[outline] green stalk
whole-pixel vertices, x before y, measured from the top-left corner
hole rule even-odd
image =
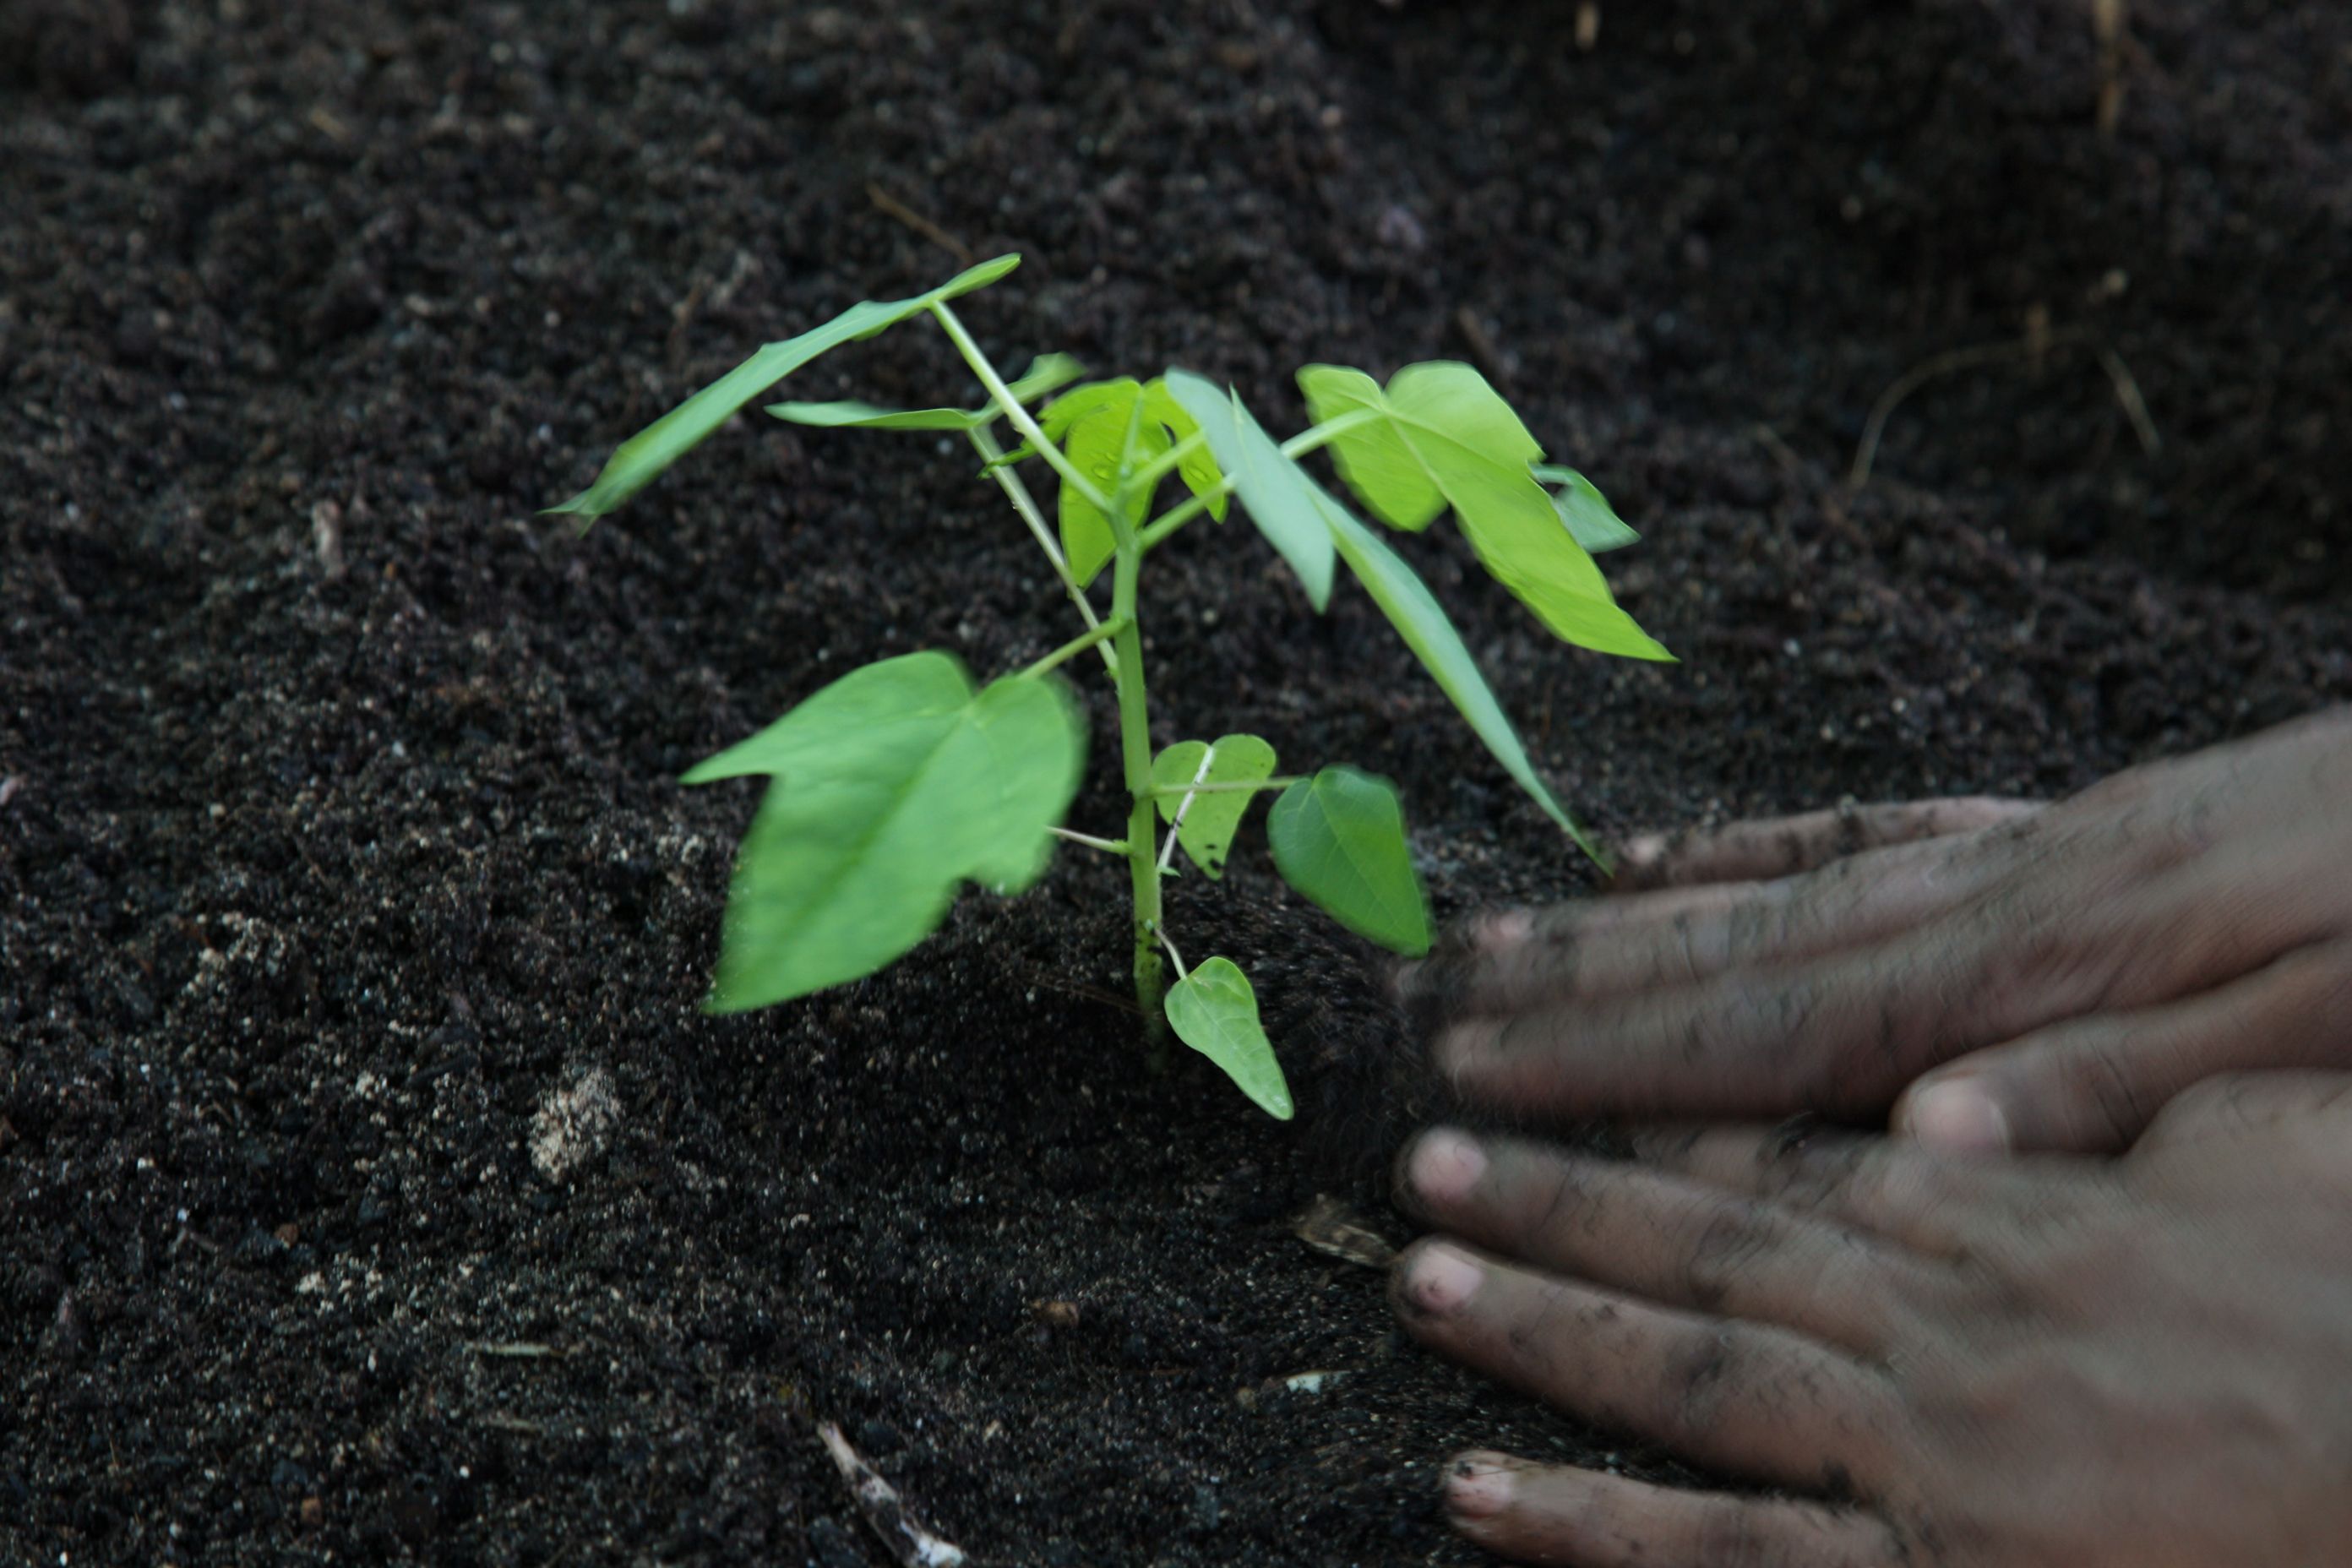
[[[1161,880],[1156,857],[1156,805],[1138,606],[1142,546],[1124,510],[1133,473],[1141,417],[1141,399],[1131,412],[1118,482],[1103,512],[1114,538],[1113,605],[1108,624],[1119,626],[1113,644],[1117,658],[1115,679],[1120,725],[1123,777],[1131,799],[1127,837],[1133,898],[1135,990],[1154,1070],[1165,1066],[1167,1056],[1163,969],[1160,948],[1162,917]]]
[[[1218,487],[1207,493],[1190,498],[1150,523],[1139,535],[1143,548],[1148,552],[1207,510],[1213,502],[1234,494],[1238,482],[1228,475]],[[1295,459],[1321,447],[1349,431],[1383,416],[1374,410],[1359,409],[1337,416],[1296,435],[1278,447],[1285,457]]]

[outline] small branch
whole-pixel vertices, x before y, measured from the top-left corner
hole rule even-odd
[[[2099,360],[2109,377],[2120,405],[2132,424],[2145,453],[2151,458],[2161,454],[2162,442],[2137,381],[2122,359],[2111,349],[2103,344],[2096,349]]]
[[[1129,623],[1123,616],[1095,625],[1086,633],[1042,658],[1022,671],[1023,678],[1039,677],[1088,648],[1103,643],[1116,637]]]
[[[877,208],[955,256],[962,266],[970,267],[975,259],[972,250],[937,223],[905,204],[875,183],[869,182],[866,188],[870,200]]]
[[[969,1561],[961,1548],[935,1535],[908,1510],[897,1490],[849,1444],[837,1425],[825,1421],[817,1430],[863,1518],[893,1558],[905,1568],[959,1568]]]
[[[1264,780],[1189,784],[1154,787],[1150,793],[1155,798],[1170,798],[1208,794],[1254,792],[1287,787],[1304,781],[1298,776],[1279,776]]]
[[[1056,837],[1094,849],[1124,857],[1130,847],[1125,840],[1112,840],[1055,826],[1047,830]]]
[[[1108,516],[1113,510],[1109,500],[1054,442],[1046,438],[1034,419],[1015,397],[953,311],[943,300],[929,306],[933,313],[1005,417],[1055,469],[1064,483],[1073,486],[1076,493]]]
[[[988,470],[1006,495],[1046,557],[1068,595],[1090,630],[1102,625],[1095,609],[1070,572],[1063,553],[1027,487],[1015,469],[1003,461],[1003,454],[992,433],[983,426],[976,426],[967,433],[971,444],[990,466]],[[1118,668],[1116,655],[1106,643],[1101,649],[1107,668],[1116,678]]]
[[[2110,380],[2117,400],[2145,451],[2153,457],[2161,451],[2161,441],[2136,380],[2118,355],[2079,328],[2054,332],[2034,331],[2021,339],[1966,346],[1930,357],[1902,375],[1883,393],[1870,412],[1849,471],[1848,486],[1858,489],[1868,483],[1885,425],[1903,402],[1927,383],[1954,372],[2020,358],[2038,359],[2054,348],[2090,348]]]

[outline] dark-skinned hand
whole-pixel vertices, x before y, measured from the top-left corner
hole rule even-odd
[[[1992,1161],[1880,1138],[1722,1129],[1644,1135],[1638,1164],[1440,1130],[1422,1135],[1400,1167],[1405,1200],[1449,1237],[1418,1242],[1396,1267],[1397,1305],[1412,1332],[1434,1347],[1595,1423],[1647,1439],[1715,1469],[1786,1489],[1767,1495],[1686,1492],[1494,1455],[1468,1455],[1449,1472],[1447,1503],[1458,1529],[1513,1560],[1591,1568],[2284,1568],[2352,1563],[2352,1074],[2263,1074],[2211,1079],[2172,1102],[2122,1160],[2046,1155]]]
[[[2352,1067],[2352,710],[2339,710],[2183,759],[2131,770],[2056,805],[1981,798],[1873,808],[1743,826],[1685,841],[1637,840],[1625,847],[1620,879],[1650,891],[1484,919],[1401,980],[1407,995],[1440,1016],[1436,1058],[1468,1097],[1537,1114],[1773,1118],[1808,1110],[1857,1118],[1894,1109],[1896,1130],[1945,1148],[2119,1151],[2171,1097],[2209,1075],[2248,1068]]]

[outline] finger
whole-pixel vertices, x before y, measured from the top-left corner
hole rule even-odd
[[[1837,858],[1864,851],[1977,831],[2014,822],[2041,809],[2041,803],[2004,797],[1973,796],[1916,803],[1853,804],[1775,819],[1738,822],[1718,828],[1670,835],[1644,834],[1626,840],[1618,849],[1615,886],[1631,890],[1701,883],[1770,879],[1814,868]]]
[[[1886,1523],[1869,1513],[1800,1501],[1670,1489],[1599,1472],[1526,1463],[1499,1454],[1465,1454],[1448,1468],[1444,1500],[1454,1528],[1486,1550],[1524,1563],[1587,1568],[1654,1568],[1664,1563],[1698,1568],[1891,1568],[1912,1560]]]
[[[1823,1129],[1802,1122],[1780,1127],[1654,1127],[1633,1130],[1627,1135],[1639,1160],[1656,1170],[1854,1226],[1930,1256],[1948,1258],[1966,1253],[1974,1232],[2020,1198],[2018,1173],[2009,1167],[1957,1160],[1911,1143]]]
[[[1677,888],[1625,899],[1583,900],[1538,911],[1517,910],[1475,919],[1449,949],[1400,973],[1399,986],[1406,1001],[1424,1003],[1435,1017],[1501,1014],[1696,984],[1733,969],[1780,964],[1874,942],[1931,920],[1979,894],[2012,864],[2008,846],[1938,841],[1873,852],[1781,880]]]
[[[2337,943],[2299,950],[2250,974],[2180,1000],[2137,1009],[2097,1014],[2051,1025],[2004,1045],[1976,1052],[1924,1077],[1907,1091],[1894,1115],[1896,1130],[1931,1145],[1956,1151],[2012,1150],[2108,1152],[2128,1148],[2176,1095],[2214,1074],[2242,1069],[2352,1067],[2352,946]]]
[[[1665,1309],[1508,1264],[1454,1243],[1423,1239],[1401,1257],[1391,1276],[1397,1307],[1410,1332],[1438,1350],[1590,1420],[1659,1442],[1698,1462],[1791,1484],[1816,1484],[1837,1465],[1852,1475],[1876,1474],[1892,1414],[1888,1382],[1851,1358],[1786,1331]]]
[[[2184,1147],[2209,1141],[2267,1136],[2286,1129],[2315,1131],[2338,1150],[2352,1143],[2346,1134],[2352,1123],[2352,1072],[2259,1071],[2234,1073],[2206,1079],[2168,1102],[2131,1151],[2135,1163],[2174,1152]]]
[[[1415,1140],[1400,1164],[1408,1204],[1436,1226],[1521,1262],[1667,1305],[1791,1328],[1865,1355],[1882,1354],[1929,1283],[1929,1265],[1865,1233],[1702,1183],[1508,1140],[1475,1141],[1456,1130],[1437,1128]]]

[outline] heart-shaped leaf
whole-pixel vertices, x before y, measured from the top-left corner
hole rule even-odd
[[[1277,762],[1274,748],[1261,738],[1248,734],[1230,734],[1211,744],[1198,741],[1181,742],[1162,751],[1152,766],[1154,785],[1172,789],[1202,784],[1233,784],[1256,782],[1272,777]],[[1177,840],[1190,859],[1211,879],[1219,879],[1234,837],[1256,792],[1235,789],[1158,797],[1160,816],[1176,825]]]
[[[1333,458],[1348,484],[1377,517],[1401,530],[1423,529],[1449,504],[1487,571],[1531,608],[1557,636],[1580,646],[1625,657],[1662,660],[1673,658],[1616,605],[1597,566],[1564,526],[1550,499],[1528,470],[1544,454],[1518,417],[1474,368],[1455,362],[1428,362],[1400,369],[1385,391],[1361,371],[1329,365],[1309,365],[1297,378],[1318,424],[1359,412],[1376,416],[1331,441]]]
[[[895,300],[860,302],[821,326],[792,339],[767,345],[719,381],[706,387],[619,447],[588,489],[547,511],[574,514],[591,521],[612,511],[744,406],[785,376],[828,350],[853,340],[869,338],[941,300],[952,299],[997,280],[1020,264],[1018,255],[1005,255],[976,266],[922,295]]]
[[[1357,933],[1410,957],[1426,954],[1432,942],[1427,907],[1404,837],[1402,811],[1394,789],[1385,781],[1346,766],[1333,766],[1288,787],[1269,815],[1268,834],[1277,868],[1291,886]]]
[[[761,1006],[869,974],[904,953],[936,927],[964,879],[1004,893],[1021,890],[1041,875],[1051,855],[1050,826],[1059,822],[1078,785],[1086,731],[1058,683],[1011,676],[975,693],[959,664],[943,654],[925,651],[865,666],[815,693],[765,730],[690,770],[688,784],[761,773],[775,777],[740,848],[724,923],[721,955],[708,1006],[719,1013]]]
[[[1261,1024],[1255,994],[1245,974],[1228,959],[1213,956],[1201,963],[1167,993],[1163,1009],[1178,1037],[1218,1066],[1253,1101],[1276,1119],[1287,1121],[1294,1115],[1294,1104],[1282,1069]]]

